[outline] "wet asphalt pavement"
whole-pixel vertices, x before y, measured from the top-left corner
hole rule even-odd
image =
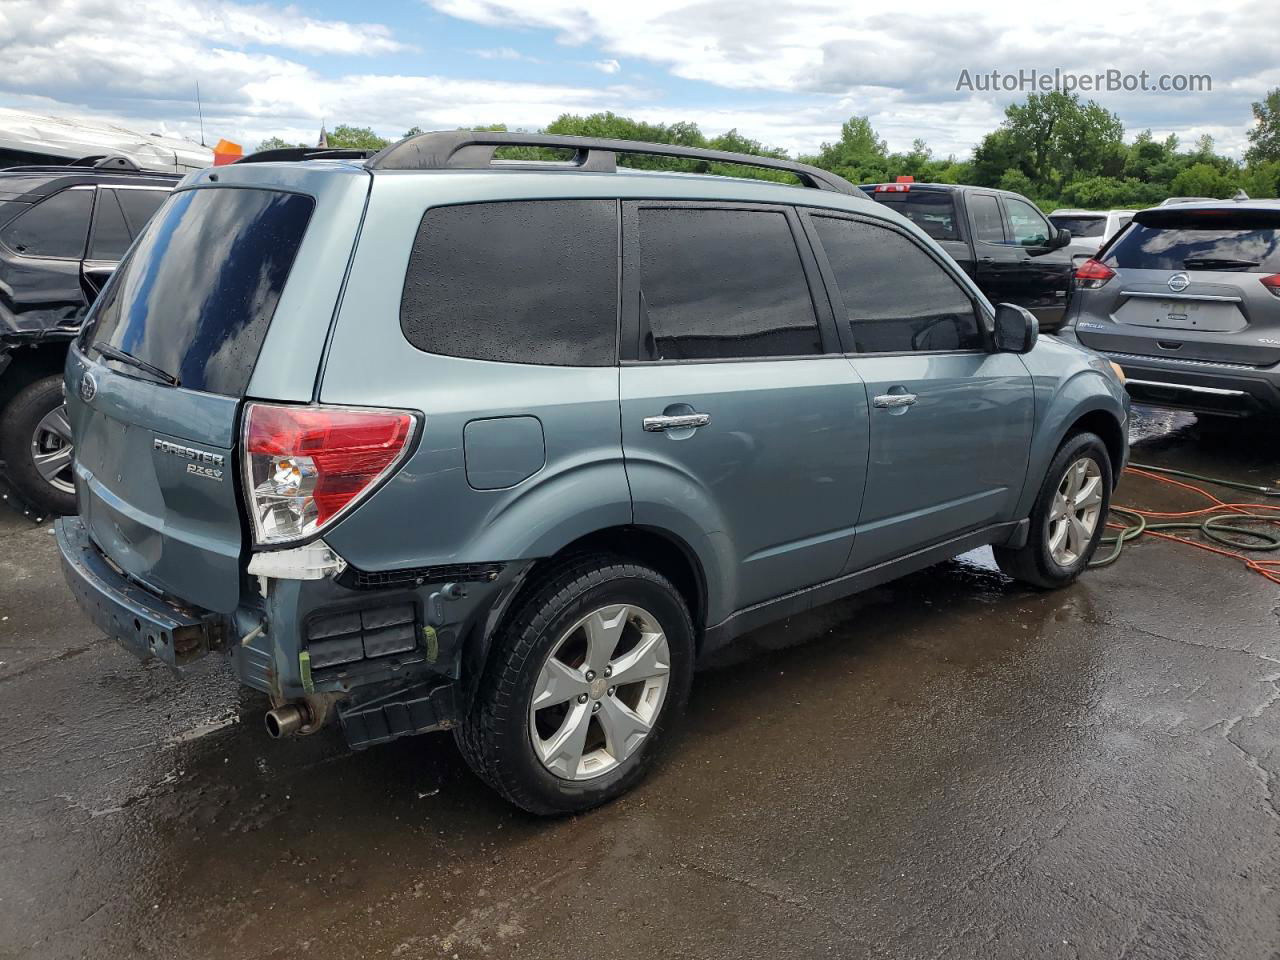
[[[468,773],[447,734],[414,738],[351,755],[336,732],[276,743],[262,733],[263,699],[239,690],[218,658],[187,683],[137,662],[96,633],[63,586],[49,529],[0,507],[0,958],[596,957],[1213,958],[1276,960],[1280,946],[1280,588],[1233,561],[1167,542],[1143,542],[1061,593],[1032,593],[1000,577],[985,550],[753,635],[735,660],[698,675],[685,734],[653,777],[621,802],[560,822],[532,819],[509,808]],[[1280,475],[1275,442],[1252,429],[1206,432],[1190,416],[1140,412],[1135,459],[1266,484]],[[1192,497],[1142,478],[1127,477],[1116,501],[1167,510],[1201,506]]]

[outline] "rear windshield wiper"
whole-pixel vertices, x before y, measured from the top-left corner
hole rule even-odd
[[[92,346],[99,354],[105,357],[139,369],[149,374],[170,386],[179,386],[179,379],[173,375],[154,365],[108,343],[95,342]]]
[[[1184,267],[1189,269],[1202,268],[1216,268],[1227,269],[1253,267],[1259,266],[1259,261],[1245,259],[1202,257],[1190,257],[1183,261]]]

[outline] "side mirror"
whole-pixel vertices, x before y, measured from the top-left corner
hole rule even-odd
[[[1072,239],[1072,235],[1069,230],[1062,228],[1058,228],[1049,243],[1050,249],[1059,249],[1068,245]]]
[[[1001,303],[996,308],[994,323],[994,339],[995,349],[999,352],[1024,354],[1030,352],[1035,346],[1038,339],[1038,320],[1031,312],[1021,306],[1009,303]]]

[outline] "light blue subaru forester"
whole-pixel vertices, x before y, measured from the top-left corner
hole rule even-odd
[[[189,176],[155,216],[100,298],[66,368],[79,514],[56,528],[68,581],[87,614],[133,653],[181,669],[213,650],[229,655],[241,680],[271,697],[271,735],[310,734],[336,720],[354,748],[409,734],[452,728],[470,767],[517,806],[547,814],[581,810],[621,794],[642,778],[682,716],[697,659],[744,632],[989,543],[1006,573],[1040,587],[1061,587],[1082,572],[1102,533],[1113,485],[1127,457],[1127,401],[1118,370],[1097,356],[1045,337],[1022,308],[992,305],[925,233],[832,174],[789,161],[639,143],[463,131],[417,135],[373,155],[263,155]],[[636,153],[766,169],[773,180],[626,171],[615,160]],[[515,162],[494,154],[512,146],[542,148],[554,160]]]

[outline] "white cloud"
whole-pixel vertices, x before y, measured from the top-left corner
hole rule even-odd
[[[321,121],[358,123],[391,137],[416,124],[425,128],[499,122],[536,129],[565,112],[612,110],[652,121],[693,120],[711,135],[728,129],[795,152],[812,152],[852,114],[867,114],[894,150],[923,136],[938,155],[962,155],[1002,119],[1004,105],[1023,94],[957,94],[958,73],[1021,68],[1211,73],[1213,93],[1196,95],[1093,94],[1105,106],[1120,113],[1132,135],[1149,125],[1159,136],[1174,131],[1188,143],[1201,133],[1213,134],[1221,149],[1239,153],[1249,119],[1249,103],[1280,83],[1280,74],[1259,0],[1227,0],[1209,12],[1192,0],[1168,0],[1158,15],[1119,8],[1097,17],[1062,17],[1061,10],[993,0],[978,10],[959,11],[950,0],[901,0],[892,13],[864,13],[842,0],[650,0],[644,5],[587,0],[427,0],[437,10],[472,23],[503,29],[547,29],[568,49],[559,63],[576,68],[576,83],[475,81],[440,75],[403,75],[381,65],[377,58],[407,49],[386,25],[305,16],[298,8],[228,0],[138,0],[129,7],[127,30],[115,0],[0,0],[0,101],[53,113],[97,115],[140,128],[195,132],[194,85],[199,81],[209,137],[226,136],[251,147],[267,135],[312,141]],[[552,63],[498,43],[471,53],[484,60],[534,64]],[[643,80],[631,69],[637,59],[653,65]],[[325,67],[324,54],[342,58],[342,72]],[[617,84],[624,61],[635,84]],[[369,69],[349,66],[360,55]]]
[[[995,0],[978,7],[957,6],[952,0],[900,0],[890,12],[874,13],[844,0],[804,0],[802,6],[769,0],[654,0],[643,4],[620,4],[605,0],[426,0],[441,12],[482,25],[545,28],[567,45],[592,44],[617,57],[649,60],[679,77],[740,91],[753,90],[843,98],[855,113],[868,113],[896,148],[921,135],[945,151],[969,147],[980,130],[965,121],[991,116],[998,120],[1004,105],[1026,94],[959,95],[954,85],[962,67],[974,71],[1037,69],[1093,73],[1113,68],[1128,72],[1212,74],[1215,92],[1198,97],[1165,94],[1087,93],[1121,115],[1132,133],[1148,125],[1189,137],[1192,130],[1217,130],[1220,145],[1238,149],[1249,118],[1248,103],[1279,81],[1271,36],[1257,24],[1270,21],[1271,4],[1256,0],[1228,0],[1208,9],[1198,0],[1166,0],[1156,9],[1150,5],[1112,6],[1096,16],[1064,16],[1064,7]],[[873,113],[871,106],[897,104],[888,115]],[[889,127],[912,129],[904,141]],[[941,121],[942,131],[923,122],[927,116]],[[919,104],[923,113],[913,119],[910,104]]]
[[[471,51],[474,55],[487,60],[520,61],[535,63],[543,62],[537,58],[523,54],[511,47],[500,47],[489,49],[479,49]]]

